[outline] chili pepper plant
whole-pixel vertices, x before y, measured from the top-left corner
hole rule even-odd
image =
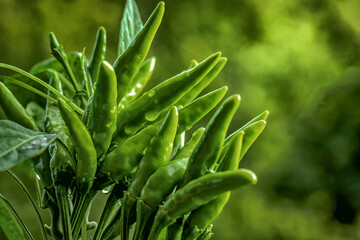
[[[161,22],[164,12],[164,3],[160,2],[143,25],[135,0],[128,0],[125,7],[120,29],[117,60],[111,64],[105,60],[106,46],[106,30],[102,27],[98,29],[93,50],[88,58],[85,51],[67,53],[52,32],[49,36],[50,47],[53,57],[37,64],[28,72],[1,62],[0,67],[17,73],[10,76],[0,76],[0,170],[4,170],[19,183],[29,199],[39,220],[43,239],[117,239],[182,239],[209,239],[212,235],[212,221],[218,216],[228,200],[232,191],[257,182],[256,176],[251,170],[239,168],[239,163],[249,148],[264,129],[268,112],[262,113],[234,132],[227,136],[230,123],[240,104],[240,95],[225,97],[227,87],[222,87],[208,93],[202,93],[220,72],[228,60],[218,52],[199,62],[193,60],[188,69],[160,83],[146,92],[142,93],[153,73],[156,61],[155,57],[146,57]],[[3,230],[8,239],[34,239],[21,217],[5,196],[1,194],[1,218],[7,220]],[[41,203],[36,203],[23,183],[10,168],[29,158],[38,179],[38,192],[41,197]],[[41,117],[35,117],[28,104],[20,103],[9,87],[16,85],[47,100],[44,106],[37,105]],[[88,221],[92,201],[96,195],[107,193],[100,220]],[[215,108],[215,113],[205,127],[192,129],[193,125]],[[51,211],[51,223],[44,223],[41,217],[39,207]]]

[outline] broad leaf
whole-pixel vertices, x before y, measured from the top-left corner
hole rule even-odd
[[[6,205],[4,201],[0,198],[0,226],[5,235],[9,240],[26,239],[24,235],[21,227],[16,220],[11,211]]]
[[[143,25],[139,11],[137,6],[135,0],[127,0],[127,2],[124,10],[123,15],[121,22],[119,38],[118,51],[118,56],[119,56],[126,50],[133,40],[139,31],[142,29]]]
[[[6,120],[0,120],[0,171],[14,166],[22,161],[36,156],[42,153],[47,147],[51,143],[56,139],[57,135],[53,134],[49,134],[42,132],[38,132],[25,128],[18,124],[12,121]]]

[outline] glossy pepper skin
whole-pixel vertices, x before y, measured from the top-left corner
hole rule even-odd
[[[177,184],[179,184],[182,179],[185,172],[189,157],[190,157],[191,153],[196,146],[205,130],[204,128],[200,128],[194,133],[192,137],[186,145],[181,149],[173,160],[165,165],[157,169],[149,178],[146,182],[142,189],[139,199],[137,201],[137,221],[135,233],[135,239],[141,239],[141,232],[142,234],[147,220],[159,204],[173,191]]]
[[[220,194],[232,190],[236,189],[249,184],[256,184],[257,180],[256,175],[250,170],[241,169],[236,171],[228,171],[204,175],[190,182],[179,190],[160,207],[155,217],[149,238],[149,240],[155,240],[163,228],[174,222],[178,218],[191,211],[207,203]]]
[[[158,28],[159,28],[164,12],[164,2],[160,2],[155,9],[147,21],[144,26],[137,35],[130,46],[126,50],[115,62],[113,66],[115,70],[117,79],[118,99],[118,103],[122,99],[128,87],[131,83],[135,75],[139,69],[145,59]]]
[[[226,138],[224,142],[224,145],[227,145],[228,143],[237,132],[242,131],[250,125],[261,120],[266,121],[269,115],[269,111],[265,110],[267,111],[265,111],[259,115],[255,117],[240,128]]]
[[[25,109],[8,88],[1,81],[0,84],[0,102],[1,106],[5,113],[8,118],[9,119],[14,121],[18,123],[27,128],[37,131],[39,131],[39,129],[34,119],[27,113]]]
[[[184,95],[188,91],[202,79],[212,68],[217,62],[220,56],[220,53],[215,53],[191,70],[185,71],[176,76],[165,81],[156,86],[147,92],[123,109],[118,111],[117,125],[117,129],[114,135],[113,141],[116,142],[116,140],[119,136],[130,135],[134,133],[142,127],[148,121],[153,122],[159,117],[162,112],[166,111]]]
[[[184,228],[183,239],[186,240],[196,239],[211,223],[221,212],[224,207],[228,201],[230,197],[230,191],[219,195],[214,199],[191,212],[191,213],[187,219]],[[241,131],[236,133],[228,145],[227,151],[220,166],[218,170],[219,172],[223,171],[236,170],[238,167],[240,160],[240,155],[244,133],[245,132]]]
[[[110,145],[112,136],[116,129],[117,109],[117,92],[116,88],[117,82],[115,73],[111,65],[105,61],[101,61],[99,67],[99,71],[98,76],[99,76],[93,98],[92,103],[89,114],[88,123],[88,128],[94,144],[98,158],[102,156],[108,149]]]
[[[133,80],[125,92],[123,97],[119,103],[118,108],[122,109],[136,99],[145,87],[149,81],[154,71],[156,61],[156,57],[151,57],[143,63],[143,64],[138,71]]]
[[[201,119],[213,109],[222,99],[226,93],[228,89],[225,85],[224,87],[218,89],[204,95],[191,102],[187,105],[179,109],[179,121],[178,134],[188,130],[197,122]]]
[[[208,124],[205,132],[202,138],[189,159],[189,163],[186,171],[182,185],[183,186],[190,181],[198,177],[206,174],[210,171],[212,166],[216,161],[219,158],[228,127],[240,103],[240,95],[233,95],[224,101],[212,118]]]
[[[177,106],[181,105],[184,106],[188,104],[192,101],[210,84],[221,71],[225,65],[227,61],[228,60],[224,57],[220,57],[218,61],[214,67],[204,76],[198,84],[197,84],[179,100],[176,104]],[[197,62],[193,63],[190,67],[190,69],[197,66]]]
[[[91,57],[89,63],[89,72],[93,83],[97,82],[99,73],[100,64],[105,60],[106,48],[107,37],[106,36],[106,31],[104,27],[100,27],[97,32],[96,38]]]
[[[97,163],[96,152],[92,139],[84,124],[78,116],[63,99],[58,99],[58,105],[63,119],[69,129],[70,134],[75,146],[76,156],[77,161],[76,168],[76,178],[80,191],[88,192],[92,185],[95,175],[97,167]]]
[[[128,139],[119,146],[109,153],[106,156],[100,166],[98,177],[97,181],[100,189],[102,189],[120,180],[132,172],[138,165],[140,161],[144,154],[145,150],[150,143],[151,140],[155,135],[159,127],[158,125],[151,125],[141,131]]]
[[[135,174],[135,176],[129,187],[128,191],[125,195],[123,204],[121,208],[121,235],[123,240],[128,239],[129,235],[128,236],[129,217],[132,209],[135,203],[136,199],[140,194],[143,187],[150,176],[160,167],[169,161],[171,154],[173,146],[173,142],[176,134],[178,121],[178,112],[176,107],[172,107],[167,116],[158,130],[155,136],[148,147],[144,156],[141,160],[138,168]]]

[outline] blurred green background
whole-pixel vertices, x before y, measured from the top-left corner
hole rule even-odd
[[[231,126],[232,132],[267,108],[270,112],[267,128],[242,161],[241,166],[255,170],[260,181],[256,187],[248,187],[233,193],[230,202],[214,224],[214,239],[275,240],[360,239],[360,70],[359,65],[360,43],[360,1],[356,0],[264,0],[260,1],[244,0],[198,0],[166,1],[166,14],[150,53],[158,58],[153,79],[153,85],[185,69],[193,58],[200,60],[217,51],[221,51],[228,59],[227,65],[217,79],[209,87],[208,91],[224,85],[229,86],[228,94],[240,93],[242,100],[241,107]],[[67,51],[81,51],[85,45],[89,54],[92,48],[97,28],[104,25],[108,33],[108,47],[107,58],[111,61],[115,59],[120,20],[125,0],[67,0],[57,1],[35,0],[0,0],[0,62],[11,64],[27,70],[35,63],[49,57],[48,33],[53,30]],[[0,173],[0,192],[10,199],[28,224],[39,240],[40,234],[33,210],[19,189],[6,174]],[[157,1],[137,1],[144,22],[156,5]],[[26,175],[22,174],[29,187],[35,189]]]

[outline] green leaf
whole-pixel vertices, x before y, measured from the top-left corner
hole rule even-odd
[[[0,120],[0,171],[14,166],[22,161],[36,156],[42,153],[47,147],[51,143],[56,139],[57,135],[53,134],[49,134],[42,132],[38,132],[25,128],[18,124],[12,121],[6,120]]]
[[[143,25],[139,11],[137,6],[135,0],[127,0],[127,2],[124,10],[123,15],[121,22],[119,38],[118,51],[118,56],[119,56],[126,50],[133,40],[139,31],[142,29]]]
[[[21,228],[21,227],[16,220],[11,211],[6,205],[4,201],[0,197],[0,226],[2,229],[5,235],[9,240],[26,239]]]

